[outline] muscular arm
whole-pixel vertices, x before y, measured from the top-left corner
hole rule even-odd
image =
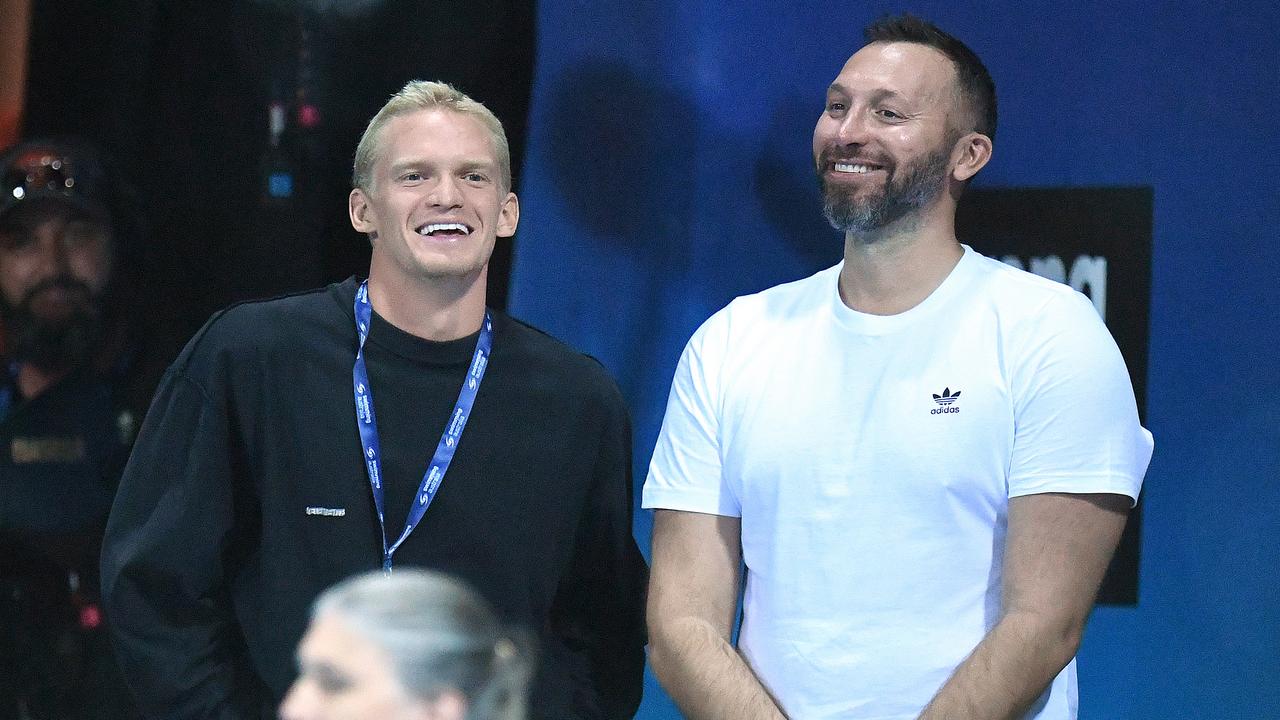
[[[1075,654],[1104,573],[1124,527],[1130,503],[1129,497],[1111,494],[1070,494],[1049,493],[1010,498],[1004,559],[1001,618],[972,653],[956,670],[919,717],[923,720],[1011,720],[1022,717]]]
[[[686,717],[695,720],[776,720],[785,716],[730,642],[739,583],[741,555],[739,518],[658,509],[653,530],[652,569],[647,609],[651,665],[665,689],[670,693]]]

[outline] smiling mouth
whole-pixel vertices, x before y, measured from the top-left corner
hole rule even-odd
[[[467,225],[460,223],[429,223],[418,227],[416,231],[419,235],[430,237],[463,237],[467,236],[472,232],[472,228]]]
[[[843,174],[865,174],[874,171],[883,169],[883,166],[863,163],[856,163],[836,162],[831,165],[833,172]]]

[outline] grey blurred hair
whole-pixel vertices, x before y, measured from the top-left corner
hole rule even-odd
[[[377,571],[354,576],[323,592],[314,603],[312,615],[336,615],[354,631],[388,653],[398,679],[409,694],[430,701],[444,691],[457,690],[468,702],[467,720],[525,720],[527,713],[527,696],[534,665],[527,640],[506,631],[489,605],[469,586],[446,575],[417,569],[402,569],[388,575]]]

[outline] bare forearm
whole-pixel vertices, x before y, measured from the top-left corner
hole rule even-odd
[[[920,716],[920,720],[1016,720],[1022,717],[1074,655],[1079,643],[1079,633],[1074,624],[1061,622],[1053,623],[1033,615],[1010,613],[994,627],[966,660],[955,671]]]
[[[666,628],[651,628],[650,662],[663,686],[673,698],[686,718],[690,720],[784,720],[785,716],[737,651],[707,623],[694,619],[672,621]]]

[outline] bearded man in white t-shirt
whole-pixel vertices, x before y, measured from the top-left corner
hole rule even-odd
[[[1013,719],[1068,720],[1077,714],[1075,652],[1103,575],[1139,492],[1152,449],[1151,435],[1139,425],[1130,379],[1114,342],[1088,300],[1069,288],[987,259],[958,242],[953,229],[957,200],[968,182],[990,160],[996,120],[994,85],[982,62],[964,44],[924,21],[908,16],[878,20],[828,89],[812,150],[829,221],[846,234],[843,263],[805,279],[736,300],[699,327],[681,357],[644,492],[644,507],[656,509],[648,614],[651,663],[687,718]],[[747,571],[739,646],[730,641],[743,565]]]

